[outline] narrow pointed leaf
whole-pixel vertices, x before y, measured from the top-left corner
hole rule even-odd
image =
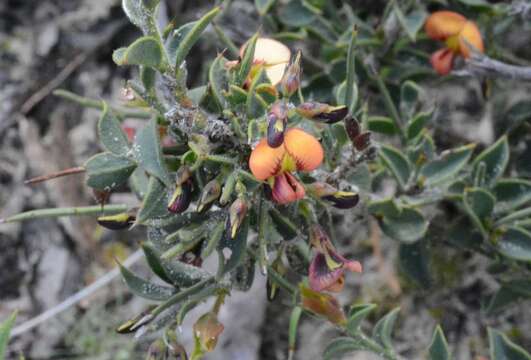
[[[353,338],[345,337],[340,337],[333,340],[326,348],[323,354],[323,360],[332,360],[341,359],[343,355],[354,351],[365,350],[369,349],[360,341]]]
[[[11,329],[14,325],[17,314],[15,311],[14,313],[9,316],[6,320],[1,323],[0,324],[0,359],[3,360],[5,359],[5,355],[7,351],[7,346],[10,336]]]
[[[496,360],[531,360],[531,355],[527,352],[521,347],[509,340],[506,335],[505,335],[499,331],[492,328],[488,328],[489,343],[490,349],[490,353],[491,359]]]
[[[136,224],[143,224],[152,219],[162,217],[169,215],[167,210],[168,202],[168,194],[164,185],[158,178],[153,176],[149,178],[148,188],[145,197],[144,197],[142,206],[137,216]]]
[[[408,139],[411,140],[418,136],[432,117],[433,111],[423,112],[419,113],[410,120],[407,125],[406,134]]]
[[[161,261],[159,252],[157,251],[151,243],[144,242],[142,244],[142,248],[147,262],[151,270],[161,279],[167,283],[172,284],[171,280],[168,276]]]
[[[171,64],[176,65],[176,60],[177,50],[179,46],[188,33],[192,30],[197,23],[197,21],[193,21],[185,24],[174,30],[168,38],[165,44],[166,49],[169,56],[169,60]]]
[[[276,0],[254,0],[255,4],[256,7],[260,16],[264,16],[269,10]]]
[[[442,183],[448,180],[452,180],[464,166],[465,166],[469,159],[475,146],[471,144],[443,152],[440,157],[433,161],[428,163],[421,169],[420,174],[423,179],[426,186],[434,186]]]
[[[158,127],[156,119],[152,119],[145,127],[138,132],[134,140],[133,153],[139,164],[143,168],[150,174],[156,177],[164,183],[169,188],[173,188],[173,183],[170,178],[163,156],[160,143]]]
[[[476,157],[472,164],[475,170],[481,162],[485,163],[485,185],[492,186],[501,175],[505,172],[509,159],[509,147],[507,137],[503,135],[499,140]]]
[[[225,67],[226,59],[220,53],[213,62],[209,70],[209,81],[211,88],[212,94],[216,102],[222,110],[226,107],[227,103],[222,93],[228,90],[228,76],[227,71]]]
[[[134,294],[143,298],[156,301],[164,301],[170,298],[174,293],[174,288],[167,287],[165,286],[152,283],[136,275],[129,270],[125,267],[120,264],[119,265],[122,276],[128,287]]]
[[[113,115],[106,102],[103,102],[103,112],[98,124],[98,135],[101,143],[106,150],[118,156],[124,156],[128,153],[130,149],[127,137],[121,127],[119,120]]]
[[[411,173],[411,168],[410,164],[408,160],[399,150],[395,148],[390,146],[385,145],[381,147],[379,154],[383,162],[390,171],[397,181],[401,188],[405,188],[409,180]]]
[[[258,37],[258,32],[247,42],[243,56],[241,60],[239,70],[238,70],[235,83],[240,86],[242,86],[247,78],[252,66],[256,44]]]
[[[349,334],[354,337],[358,335],[360,331],[360,326],[362,322],[369,314],[371,312],[376,308],[376,304],[363,304],[359,305],[355,305],[350,308],[348,315],[347,323],[346,327]]]
[[[381,345],[385,348],[389,350],[393,349],[392,341],[391,337],[395,322],[401,308],[395,308],[378,321],[373,330],[373,338]]]
[[[429,347],[429,360],[452,360],[451,356],[446,339],[442,330],[440,326],[437,326],[434,332],[431,343]]]
[[[479,188],[472,188],[470,189],[466,189],[463,198],[464,207],[474,224],[475,224],[485,237],[487,237],[486,222],[492,214],[495,203],[495,199],[493,195],[486,190]]]

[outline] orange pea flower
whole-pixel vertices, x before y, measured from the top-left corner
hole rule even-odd
[[[252,152],[249,161],[250,168],[254,176],[259,180],[267,180],[272,190],[272,194],[273,200],[280,204],[286,204],[295,201],[304,197],[305,193],[304,188],[290,172],[297,171],[310,171],[319,167],[323,160],[324,156],[323,148],[316,138],[299,128],[293,128],[286,131],[282,145],[275,148],[269,146],[266,138],[263,138]]]
[[[471,55],[470,45],[480,52],[484,52],[484,47],[480,31],[474,22],[457,13],[450,11],[437,11],[430,15],[425,24],[425,30],[428,36],[433,39],[445,42],[446,47],[435,52],[431,56],[430,61],[435,71],[441,75],[446,75],[451,71],[456,54],[468,59]]]

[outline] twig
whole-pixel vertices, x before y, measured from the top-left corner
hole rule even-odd
[[[83,167],[74,167],[67,169],[63,170],[53,173],[36,177],[29,179],[25,181],[24,182],[25,185],[30,185],[46,181],[52,179],[69,175],[83,173],[87,170]]]
[[[57,76],[56,76],[49,82],[35,93],[28,98],[22,105],[20,111],[23,115],[27,114],[39,103],[57,87],[62,83],[91,55],[87,52],[82,52],[84,53],[79,54],[61,70]]]
[[[491,58],[474,50],[471,58],[466,60],[466,69],[469,73],[482,75],[489,77],[499,77],[513,79],[523,81],[531,81],[531,67],[520,66],[508,64]]]
[[[127,210],[128,206],[124,204],[117,205],[106,205],[102,210],[102,206],[72,207],[56,208],[33,210],[24,212],[4,218],[0,218],[0,225],[4,223],[18,222],[40,218],[75,216],[85,216],[97,214],[110,214],[123,212]]]
[[[92,294],[99,289],[107,285],[119,275],[120,271],[118,267],[116,267],[112,270],[104,275],[88,286],[82,289],[59,304],[49,309],[37,316],[15,327],[12,331],[12,336],[14,337],[22,334],[36,327],[59,314]],[[123,266],[130,267],[142,257],[143,252],[139,249],[132,254],[123,262]]]

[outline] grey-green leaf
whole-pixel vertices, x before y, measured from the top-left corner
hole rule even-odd
[[[496,203],[495,212],[507,212],[515,209],[527,203],[531,202],[531,181],[523,179],[513,179],[510,178],[498,180],[492,191],[496,198]]]
[[[507,136],[503,136],[495,143],[486,149],[474,159],[472,164],[475,170],[481,162],[485,163],[485,184],[491,187],[504,172],[507,166],[509,159],[509,148]]]
[[[433,111],[429,111],[423,112],[417,114],[412,118],[408,122],[406,132],[408,140],[411,140],[418,136],[429,121],[432,117]]]
[[[194,25],[186,34],[179,43],[175,53],[175,57],[173,60],[173,64],[177,67],[179,67],[186,57],[193,46],[199,39],[201,35],[206,28],[214,18],[221,10],[220,7],[215,7],[200,19],[196,21]]]
[[[411,166],[408,160],[404,154],[397,149],[393,147],[387,145],[383,145],[380,149],[379,154],[383,162],[390,171],[395,178],[402,189],[405,188],[409,180],[411,173]]]
[[[255,0],[254,2],[260,16],[264,16],[269,10],[276,0]]]
[[[236,82],[235,80],[236,85],[243,85],[251,69],[253,63],[254,55],[256,44],[258,37],[258,33],[257,33],[246,43],[245,48],[240,64],[239,69],[236,75]]]
[[[431,343],[429,347],[429,360],[451,360],[451,356],[446,339],[442,330],[440,326],[437,326],[434,332]]]
[[[222,110],[226,107],[227,103],[223,94],[226,91],[228,91],[228,75],[227,70],[225,66],[227,60],[223,56],[222,54],[219,54],[213,62],[209,70],[209,81],[211,88],[212,94],[216,102]]]
[[[7,351],[7,346],[10,336],[11,328],[13,327],[17,314],[18,313],[14,312],[4,321],[0,324],[0,360],[4,360],[5,359],[5,355]]]
[[[154,118],[142,129],[137,134],[134,141],[133,150],[134,155],[140,166],[146,170],[150,174],[156,177],[164,183],[168,188],[172,188],[174,185],[168,173],[163,157],[160,142],[157,120]]]
[[[245,251],[247,246],[247,239],[249,228],[249,219],[247,216],[238,230],[236,235],[234,239],[231,239],[228,231],[225,231],[224,235],[219,245],[220,252],[223,248],[227,248],[230,250],[230,254],[223,267],[223,275],[231,271],[237,267],[242,261],[245,255]]]
[[[108,151],[119,156],[126,156],[130,149],[127,137],[121,127],[119,120],[113,115],[106,102],[103,102],[103,112],[98,124],[98,136],[104,148]]]
[[[420,97],[423,93],[423,89],[417,84],[411,80],[407,80],[401,85],[400,92],[400,111],[404,119],[408,119],[412,117],[417,107]]]
[[[136,224],[142,224],[151,219],[163,217],[169,214],[167,210],[168,202],[168,193],[163,183],[156,177],[152,176],[149,180],[147,192],[143,200],[143,204],[137,216]]]
[[[150,36],[146,36],[138,39],[129,46],[123,55],[122,65],[138,65],[162,69],[164,60],[164,54],[160,40]]]
[[[505,256],[512,259],[522,261],[531,262],[531,233],[528,231],[518,227],[510,227],[496,240],[496,247],[499,252]]]
[[[490,355],[491,359],[496,360],[531,360],[531,355],[527,352],[521,347],[509,340],[506,335],[505,335],[499,331],[492,328],[488,328],[489,343],[490,349]]]
[[[423,239],[411,244],[401,243],[399,249],[399,267],[401,271],[403,271],[406,276],[419,287],[426,289],[430,288],[432,284],[432,278],[430,266],[430,253],[427,247],[427,241]]]
[[[381,345],[385,348],[389,350],[393,349],[392,341],[391,337],[394,326],[395,323],[400,310],[400,308],[395,308],[378,321],[373,330],[373,338]]]
[[[172,283],[171,279],[167,275],[163,265],[160,258],[160,254],[151,243],[145,242],[141,245],[147,262],[151,270],[161,279],[166,282],[170,284]]]
[[[394,135],[398,132],[394,122],[391,118],[383,116],[372,116],[367,119],[368,130],[379,133],[389,135]]]
[[[117,156],[107,152],[96,155],[90,158],[85,164],[87,175],[87,185],[95,189],[108,191],[113,189],[126,182],[137,166],[137,164],[129,159]]]
[[[323,354],[323,360],[335,360],[340,359],[344,355],[351,352],[359,350],[368,350],[366,346],[360,341],[353,338],[345,337],[340,337],[333,340],[326,348]]]
[[[360,330],[360,326],[362,322],[369,314],[372,311],[376,308],[376,304],[361,304],[359,305],[353,305],[349,310],[346,328],[348,332],[351,336],[355,336],[359,335]]]
[[[152,283],[136,275],[129,270],[125,267],[120,264],[119,265],[122,276],[126,283],[129,289],[136,295],[146,299],[157,301],[165,301],[174,294],[174,288],[169,287]]]
[[[495,203],[495,197],[491,193],[484,189],[478,188],[471,188],[465,190],[463,199],[464,207],[474,223],[475,223],[486,238],[487,235],[485,225],[486,221],[492,214]]]
[[[414,208],[408,207],[403,207],[401,213],[395,216],[386,216],[378,220],[382,230],[386,235],[392,238],[405,243],[412,243],[424,237],[428,227],[428,222],[424,217],[421,212]]]
[[[438,159],[428,163],[420,170],[420,174],[426,186],[434,186],[442,183],[448,180],[452,180],[467,163],[471,155],[475,145],[471,144],[443,152]]]

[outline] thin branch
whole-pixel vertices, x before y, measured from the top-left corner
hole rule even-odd
[[[12,331],[12,336],[14,337],[22,334],[38,326],[71,307],[92,294],[99,289],[107,285],[117,277],[120,273],[119,267],[115,267],[114,269],[107,273],[88,286],[82,289],[57,305],[49,309],[37,316],[15,327]],[[123,266],[128,267],[132,266],[135,263],[142,257],[143,252],[139,249],[132,254],[123,262]]]
[[[471,58],[466,60],[466,70],[470,73],[490,77],[497,77],[513,79],[523,81],[531,81],[531,67],[520,66],[508,64],[491,58],[474,50]]]
[[[53,173],[40,176],[29,179],[25,181],[24,182],[25,185],[30,185],[46,181],[48,180],[57,178],[74,174],[84,173],[87,170],[83,167],[75,167],[63,170]]]
[[[128,206],[124,204],[119,204],[117,205],[107,205],[103,208],[100,206],[73,207],[42,209],[32,210],[13,215],[5,218],[0,218],[0,224],[7,223],[18,222],[40,218],[50,218],[70,216],[88,216],[98,214],[110,214],[123,212],[127,210]]]

